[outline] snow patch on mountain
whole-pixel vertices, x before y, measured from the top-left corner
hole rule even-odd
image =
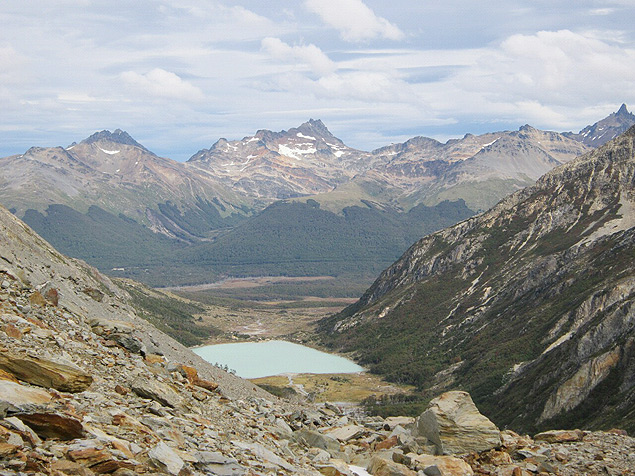
[[[278,144],[278,152],[282,155],[300,160],[302,160],[302,155],[317,153],[317,149],[310,144],[298,144],[302,145],[310,146],[305,149],[296,148],[292,148],[282,144]]]
[[[113,151],[111,150],[101,149],[103,148],[99,147],[100,150],[105,153],[109,155],[114,155],[120,153],[120,150]]]

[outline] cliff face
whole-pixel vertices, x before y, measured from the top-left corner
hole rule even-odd
[[[635,429],[635,417],[630,413],[635,402],[635,311],[631,303],[635,293],[634,246],[635,228],[635,160],[633,150],[635,127],[593,152],[545,174],[535,185],[510,196],[488,212],[416,242],[392,267],[388,268],[357,303],[321,324],[327,343],[358,354],[361,362],[392,378],[415,383],[430,395],[444,388],[458,387],[470,390],[476,402],[485,407],[497,423],[524,428],[564,425],[608,426],[622,420]]]

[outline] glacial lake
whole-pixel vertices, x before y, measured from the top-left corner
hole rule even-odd
[[[289,342],[277,340],[270,341],[220,344],[191,349],[205,360],[213,364],[227,365],[231,369],[235,370],[237,375],[244,378],[256,378],[287,373],[351,373],[362,372],[364,368],[345,358],[327,353],[305,346]]]

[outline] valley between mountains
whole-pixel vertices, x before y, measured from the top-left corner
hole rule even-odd
[[[122,130],[104,131],[66,147],[34,148],[0,163],[0,237],[0,474],[173,474],[319,474],[430,475],[635,474],[635,382],[635,121],[624,104],[617,112],[576,134],[542,131],[529,127],[440,142],[422,136],[370,152],[349,148],[316,119],[284,132],[262,131],[238,141],[222,139],[184,163],[158,157]],[[288,377],[251,383],[198,358],[188,347],[209,343],[276,337],[347,354],[370,371],[356,376]],[[355,392],[363,407],[327,402]]]

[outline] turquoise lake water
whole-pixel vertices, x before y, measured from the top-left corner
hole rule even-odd
[[[213,364],[227,365],[231,369],[236,370],[236,374],[244,378],[255,378],[276,375],[286,373],[354,373],[363,371],[364,369],[348,359],[316,350],[312,348],[284,341],[275,341],[235,343],[212,345],[191,349],[197,354],[207,361]]]

